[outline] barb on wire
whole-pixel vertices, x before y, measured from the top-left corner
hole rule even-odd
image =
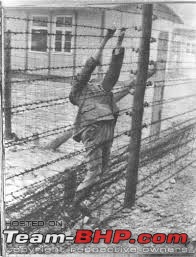
[[[90,25],[86,25],[72,24],[73,27],[75,27],[75,26],[84,28],[97,29],[103,30],[104,29],[109,29],[106,27],[94,26]],[[19,17],[9,16],[5,16],[6,19],[17,20],[32,22],[35,21],[34,19],[26,18]],[[63,22],[59,22],[58,20],[58,23],[57,23],[53,21],[47,21],[36,19],[36,22],[40,22],[48,24],[53,24],[57,25],[55,24],[62,25],[67,25]]]
[[[60,98],[55,98],[46,100],[42,100],[28,103],[20,104],[21,105],[16,105],[9,107],[3,108],[6,109],[18,109],[20,110],[16,110],[12,111],[12,114],[18,113],[22,113],[26,111],[29,111],[41,108],[45,108],[51,106],[61,105],[69,102],[69,97],[58,97]],[[85,96],[85,99],[89,99],[91,98],[96,99],[94,98],[102,96],[106,93],[102,92],[94,93],[96,92],[91,92],[87,95],[89,96]],[[121,91],[116,89],[129,89],[129,86],[116,86],[114,95]],[[21,108],[25,107],[29,107],[34,106],[31,108],[20,109]],[[47,103],[47,105],[42,105],[45,103]],[[81,97],[81,100],[83,100],[83,97]],[[58,101],[63,101],[59,103],[58,102]],[[34,105],[39,105],[35,107]],[[56,102],[58,103],[55,103]]]
[[[37,81],[35,82],[40,81],[52,81],[52,77],[45,76],[41,78],[30,79],[24,80],[25,79],[21,80],[12,80],[11,83],[14,84],[21,84],[25,86],[28,86],[28,84],[23,84],[26,83],[31,83]],[[190,78],[192,79],[186,78],[179,78],[181,79],[177,78],[175,79],[171,79],[159,80],[155,80],[152,82],[157,83],[155,82],[159,83],[163,82],[166,83],[176,81],[185,81],[182,83],[184,83],[188,82],[186,83],[193,81],[191,82],[195,82],[196,80],[196,78]],[[60,77],[66,79],[67,79],[67,75],[66,77]],[[73,76],[70,76],[70,78],[73,78]],[[179,83],[174,84],[177,85],[181,83]],[[39,86],[41,84],[35,84]]]
[[[155,106],[165,104],[171,103],[182,100],[189,98],[195,97],[196,95],[196,94],[192,94],[188,95],[180,97],[176,97],[161,101],[159,100],[154,101],[152,105],[149,106]]]
[[[13,109],[27,106],[36,105],[42,104],[45,103],[49,103],[51,102],[65,100],[69,98],[67,97],[58,97],[60,98],[55,98],[46,100],[34,101],[35,102],[26,103],[18,105],[14,105],[9,108]]]
[[[104,34],[103,36],[101,35],[85,34],[73,34],[70,36],[75,37],[82,37],[97,38],[104,38]],[[6,33],[17,35],[22,35],[20,34],[24,35],[22,34],[26,35],[24,34],[30,35],[34,34],[34,32],[20,31],[16,32],[14,31],[10,31]],[[140,39],[142,37],[140,36],[130,36],[126,35],[126,38],[134,39],[136,38]],[[47,36],[55,36],[58,34],[54,33],[49,33],[48,31]],[[114,35],[113,38],[117,38],[119,37]]]
[[[149,174],[151,175],[146,176],[138,181],[138,185],[139,184],[147,179],[152,177],[152,176],[157,174],[161,172],[165,169],[169,167],[173,164],[183,159],[189,155],[189,154],[193,151],[191,150],[186,153],[181,155],[177,158],[174,160],[173,160],[162,167],[161,167],[153,173]],[[97,206],[96,206],[94,210],[100,208],[104,205],[108,203],[110,200],[111,202],[111,198],[108,199]],[[125,167],[123,165],[123,167],[119,169],[118,173],[121,173],[121,175],[126,175],[123,172],[125,171]],[[103,180],[104,182],[106,178],[104,178],[99,184],[103,183]],[[97,186],[95,186],[94,190],[97,191]],[[115,196],[112,196],[113,199],[115,199]],[[122,192],[125,192],[124,188]],[[99,188],[99,185],[98,186]]]
[[[35,169],[36,170],[52,164],[59,161],[63,160],[69,157],[70,157],[70,158],[75,156],[84,152],[84,150],[80,151],[78,151],[74,153],[71,153],[70,156],[67,156],[67,155],[63,157],[57,158],[55,162],[54,160],[49,162],[48,162],[45,164],[40,165],[37,167]],[[116,138],[123,135],[130,135],[130,132],[132,131],[126,131],[122,133],[121,133],[118,135],[113,138]],[[180,116],[180,114],[178,114],[164,119],[163,120],[163,121],[171,119],[175,117]],[[143,124],[141,128],[142,129],[147,127],[147,124]],[[34,167],[32,171],[32,169],[28,170],[27,171],[28,172],[34,171],[34,169]],[[26,173],[26,171],[25,171],[22,173],[20,173],[21,175]],[[183,115],[187,113],[189,112],[187,112],[181,114],[182,115]],[[189,111],[190,112],[192,111],[196,111],[194,110],[196,109]],[[148,126],[152,124],[155,124],[153,123],[149,124],[148,125]],[[12,176],[10,177],[8,178],[10,178],[14,177]],[[13,176],[17,176],[19,175],[15,175]],[[95,145],[94,147],[96,147]]]
[[[22,144],[27,143],[30,141],[33,141],[38,138],[36,137],[42,138],[47,137],[49,136],[58,134],[63,132],[63,131],[55,133],[49,134],[47,133],[51,132],[58,131],[56,130],[66,129],[67,132],[67,129],[69,126],[72,131],[72,127],[71,125],[67,125],[65,126],[64,126],[52,129],[39,133],[33,134],[29,136],[21,138],[18,138],[18,140],[16,142],[14,141],[5,142],[5,146],[7,147],[14,146]],[[130,109],[131,107],[129,108],[125,108],[120,110],[119,115],[123,115],[126,111]],[[99,118],[106,117],[110,115],[110,114],[106,115],[100,115]],[[82,121],[81,124],[83,124]],[[90,119],[89,121],[91,121]]]
[[[24,191],[24,189],[29,189],[34,191],[36,185],[39,189],[40,190],[36,189],[36,195],[41,194],[46,191],[46,189],[47,187],[47,191],[56,186],[58,186],[59,182],[60,183],[62,182],[58,180],[60,179],[56,179],[56,181],[53,180],[53,178],[48,178],[40,180],[38,182],[34,183],[30,186],[27,186],[22,188],[15,191],[14,190],[14,194]],[[75,165],[70,168],[68,168],[64,171],[62,175],[60,175],[61,177],[65,174],[69,172],[73,173],[77,170],[78,171],[82,170],[82,173],[86,172],[83,170],[88,162],[86,161],[84,162],[81,163],[83,164]],[[124,149],[128,145],[120,147],[118,149],[114,151],[113,150],[113,154],[112,158],[113,158],[112,162],[109,166],[109,168],[111,167],[115,168],[118,164],[118,160],[119,154],[114,155],[114,153],[118,150],[119,151]],[[25,200],[26,201],[31,198],[31,194],[30,197],[27,192],[27,196],[23,201]],[[44,188],[44,184],[48,185],[46,184],[49,182],[52,184]],[[93,160],[98,160],[100,157],[95,159]],[[81,172],[77,172],[78,174],[79,176]],[[6,203],[10,203],[13,201],[10,201]],[[60,174],[56,175],[59,176],[59,175]],[[78,184],[80,183],[79,181]],[[32,188],[33,186],[33,190]]]
[[[56,135],[62,133],[67,128],[71,126],[69,124],[68,126],[64,126],[43,132],[34,134],[23,138],[19,138],[15,143],[15,141],[7,142],[5,143],[5,147],[9,147],[26,143],[31,142],[29,141],[33,141],[38,138],[36,137],[42,138],[51,136]],[[162,103],[160,101],[147,103],[147,102],[144,103],[144,107],[155,106],[163,104],[166,104],[174,102],[188,98],[196,96],[196,94],[191,94],[191,95],[180,97],[168,99]],[[173,116],[162,119],[159,121],[153,122],[155,123],[146,124],[146,126],[148,126],[165,121],[167,121],[176,117],[182,116],[184,115],[195,111],[195,108],[185,112],[174,115]],[[132,114],[132,111],[129,110],[134,108],[131,107],[129,108],[125,108],[121,110],[120,111],[120,115],[126,114],[127,115]],[[60,129],[63,130],[63,131],[57,132],[51,134],[50,132],[59,131]],[[34,110],[36,108],[35,106]]]
[[[91,47],[85,46],[87,47],[80,46],[76,46],[78,47],[70,47],[70,50],[95,50],[98,48],[96,47]],[[23,47],[13,46],[11,47],[5,47],[5,50],[32,50],[32,49],[28,47]],[[125,46],[125,49],[129,49],[133,51],[134,52],[139,53],[140,49],[141,48],[137,48],[130,46]],[[168,50],[166,49],[157,48],[153,48],[151,47],[150,51],[155,51],[168,52]],[[175,53],[187,53],[187,52],[182,50],[178,50],[172,49],[172,52]],[[45,48],[48,50],[55,51],[55,48],[46,46],[48,47]],[[107,47],[106,45],[105,49],[111,50],[114,48],[112,47]],[[173,63],[180,63],[177,61],[168,61],[166,62]],[[17,56],[20,58],[23,58],[21,57]],[[32,59],[37,59],[35,58],[34,58]],[[17,41],[16,39],[15,41]],[[182,63],[184,63],[183,61]]]
[[[96,201],[98,196],[97,196],[96,192],[98,191],[97,188],[99,188],[99,192],[101,190],[105,190],[106,186],[107,188],[111,185],[119,181],[120,177],[121,179],[123,174],[124,177],[124,170],[126,169],[126,165],[122,165],[124,166],[120,166],[118,170],[117,168],[117,171],[113,172],[106,177],[97,184],[97,186],[92,190],[93,200],[94,198],[93,203],[94,203],[91,209],[91,211],[98,210],[96,209],[100,208],[110,202],[117,196],[123,193],[124,193],[124,189],[120,190],[121,191],[117,193],[107,200],[97,205],[96,206],[95,201]],[[53,203],[49,203],[44,206],[44,209],[49,208],[51,207]],[[182,159],[188,155],[189,153],[189,152],[185,154],[183,155],[185,156],[182,155],[176,160],[181,159]],[[23,199],[22,201],[24,206],[26,200],[30,199],[31,196],[28,196],[28,199]],[[52,197],[51,192],[50,194],[49,190],[51,187],[51,184],[49,189],[48,187],[47,190],[47,191],[50,195],[50,197]],[[16,210],[15,206],[14,204],[11,208],[15,207],[13,208]],[[168,164],[168,165],[172,165],[173,161]],[[162,167],[162,168],[160,171],[164,170],[162,169],[167,167]],[[62,201],[65,200],[63,196]],[[41,196],[41,192],[39,196],[40,198]],[[156,173],[153,173],[152,176]],[[62,183],[62,181],[58,182],[61,183]],[[52,186],[53,189],[55,187],[53,186]],[[56,200],[56,195],[54,195],[55,197]],[[142,181],[141,179],[140,184]],[[183,166],[182,170],[184,168]],[[166,178],[165,182],[167,180]],[[44,191],[45,193],[46,191],[46,190]],[[60,197],[57,198],[60,199]],[[10,207],[9,210],[11,210]],[[32,215],[32,214],[33,213],[29,214]],[[114,215],[114,214],[115,213],[111,214]],[[146,179],[148,178],[147,176]]]
[[[188,164],[184,165],[177,171],[166,178],[159,182],[154,185],[150,189],[146,190],[140,194],[141,195],[136,196],[136,200],[143,197],[147,194],[151,192],[155,189],[159,187],[159,186],[175,176],[176,175],[184,171],[189,167],[193,165],[196,161],[196,160],[189,162]],[[99,222],[99,223],[95,225],[100,226],[106,225],[106,221],[107,222],[111,219],[113,219],[115,215],[122,211],[123,206],[122,206],[116,210],[115,209],[115,213],[110,214],[112,215],[107,215],[107,217]],[[116,197],[125,193],[125,191],[126,190],[122,189],[111,197],[113,198],[110,198],[104,202],[98,205],[97,208],[101,208],[104,205],[108,204],[112,199],[115,199],[116,199]],[[95,208],[94,210],[96,210]]]
[[[73,157],[78,155],[84,153],[85,150],[83,149],[84,150],[80,150],[73,152],[70,153],[58,158],[51,161],[49,161],[43,164],[37,166],[33,168],[27,169],[26,169],[22,172],[12,175],[7,177],[7,180],[12,178],[27,174],[28,173],[33,172],[40,169],[56,163],[63,160],[71,158],[73,158]],[[126,131],[123,132],[118,134],[119,135],[114,136],[114,137],[112,140],[116,138],[121,137],[123,135],[125,135]],[[89,149],[91,149],[99,146],[99,144],[92,147],[89,147]],[[111,140],[107,140],[110,141],[111,141]]]

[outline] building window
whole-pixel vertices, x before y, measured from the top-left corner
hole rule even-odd
[[[72,16],[64,16],[66,17],[59,16],[61,17],[57,17],[56,20],[56,27],[72,27]]]
[[[71,52],[71,43],[72,33],[70,31],[66,31],[65,33],[65,37],[64,50],[66,52]]]
[[[33,16],[32,20],[31,35],[31,50],[34,51],[43,52],[47,52],[48,32],[48,17],[46,16]]]
[[[55,40],[55,51],[57,52],[61,52],[62,50],[62,31],[56,31]]]
[[[72,23],[73,21],[72,16],[59,16],[57,17],[56,18],[56,24],[55,43],[55,48],[54,46],[55,52],[64,52],[69,53],[71,52],[72,42]]]

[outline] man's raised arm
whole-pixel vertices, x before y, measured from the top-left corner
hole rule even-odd
[[[114,93],[114,98],[115,102],[117,102],[119,101],[124,97],[129,94],[129,93],[133,95],[135,90],[136,84],[136,79],[133,79],[131,82],[129,81],[118,82],[116,85],[119,87],[123,88],[122,89]],[[150,66],[153,65],[153,68],[148,71],[148,79],[153,76],[156,72],[157,70],[157,66],[156,62],[151,61],[149,64]]]
[[[117,82],[119,78],[121,69],[122,67],[124,56],[124,49],[125,48],[121,47],[125,34],[125,28],[121,28],[118,36],[116,45],[112,52],[112,56],[109,67],[103,80],[102,85],[105,91],[109,92],[110,91],[111,91]]]
[[[77,100],[78,96],[89,81],[94,70],[95,70],[96,66],[100,64],[100,61],[102,54],[104,48],[109,39],[113,36],[116,30],[116,28],[110,28],[112,29],[108,29],[106,34],[101,42],[99,47],[96,51],[86,62],[84,66],[79,74],[73,78],[72,82],[72,86],[69,98],[72,104],[77,105],[78,105]]]

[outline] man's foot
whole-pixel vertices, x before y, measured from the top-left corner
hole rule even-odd
[[[81,214],[80,205],[78,204],[79,205],[71,204],[66,211],[68,213],[69,217],[72,217],[70,218],[74,219],[78,218]]]
[[[116,31],[116,27],[115,26],[111,27],[113,28],[107,29],[107,32],[105,37],[108,39],[112,38]]]
[[[89,178],[85,180],[80,184],[79,185],[76,191],[78,192],[82,190],[86,189],[93,186],[94,185],[100,180],[100,177],[99,176],[95,176],[97,177]]]
[[[82,202],[78,203],[74,202],[74,203],[70,205],[70,206],[65,209],[67,210],[65,210],[63,215],[65,220],[74,220],[82,216],[84,217],[87,216],[85,217],[89,217],[91,216],[91,212],[89,208]]]

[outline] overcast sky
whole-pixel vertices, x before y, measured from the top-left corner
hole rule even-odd
[[[184,4],[168,4],[168,6],[172,8],[182,19],[184,21],[185,25],[188,25],[196,29],[196,3],[194,4],[188,4],[182,3]]]

